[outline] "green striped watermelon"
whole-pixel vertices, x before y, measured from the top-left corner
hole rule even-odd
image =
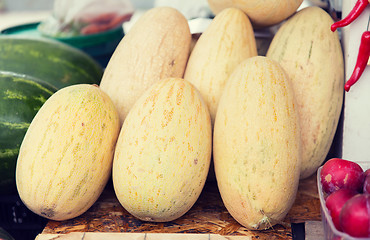
[[[23,36],[12,36],[4,35],[0,37],[0,194],[6,194],[16,190],[15,185],[15,167],[19,149],[21,143],[30,123],[40,107],[53,93],[62,88],[71,85],[84,83],[89,84],[99,84],[103,73],[102,67],[94,60],[89,56],[80,50],[63,43],[51,39],[33,38],[27,38]]]
[[[0,71],[6,71],[23,74],[37,78],[49,83],[58,89],[75,84],[83,83],[92,84],[99,84],[103,73],[103,68],[93,59],[90,56],[78,49],[61,42],[55,40],[39,38],[28,38],[20,36],[12,36],[4,35],[0,37]]]
[[[15,192],[15,167],[20,145],[32,119],[43,104],[56,90],[56,89],[46,84],[41,81],[29,76],[4,72],[0,72],[0,194]]]
[[[14,240],[14,238],[6,231],[1,227],[0,228],[0,240]]]

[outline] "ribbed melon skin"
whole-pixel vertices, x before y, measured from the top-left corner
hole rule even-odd
[[[15,185],[15,171],[16,161],[21,143],[31,121],[45,101],[53,94],[54,90],[48,86],[42,84],[35,79],[23,75],[19,75],[11,73],[6,73],[2,72],[0,75],[0,155],[0,194],[13,192],[16,190]]]
[[[265,56],[278,62],[286,72],[291,80],[297,101],[297,105],[300,117],[303,146],[301,173],[301,180],[315,174],[320,165],[324,162],[332,144],[339,120],[342,109],[344,94],[344,68],[343,53],[338,33],[330,31],[330,27],[334,21],[328,13],[319,7],[308,7],[301,10],[281,25],[274,37]]]
[[[120,127],[118,114],[111,100],[97,85],[83,84],[78,84],[61,89],[50,97],[42,106],[32,121],[21,144],[16,167],[16,184],[19,195],[24,204],[35,213],[52,220],[65,220],[73,218],[83,213],[97,200],[104,188],[110,176],[114,150]]]
[[[66,44],[48,39],[16,37],[12,36],[0,36],[0,71],[8,71],[23,74],[34,77],[49,83],[58,89],[71,85],[80,83],[93,84],[99,84],[103,73],[102,67],[89,56],[83,52]]]
[[[295,13],[303,1],[304,0],[285,0],[281,1],[273,0],[207,0],[209,6],[213,13],[217,15],[221,11],[226,8],[231,7],[239,8],[247,14],[255,28],[267,27],[275,25],[283,21]]]
[[[184,79],[192,83],[201,93],[209,109],[213,124],[216,115],[218,103],[228,78],[238,64],[247,58],[257,56],[257,51],[256,42],[252,26],[248,18],[243,11],[236,8],[228,8],[219,13],[214,19],[208,28],[204,31],[195,45],[193,50],[189,58],[185,72]]]
[[[299,118],[293,89],[287,75],[278,63],[263,56],[258,56],[244,60],[234,71],[227,82],[219,103],[214,127],[213,144],[213,157],[217,183],[224,205],[234,219],[247,228],[253,230],[260,230],[269,228],[283,220],[293,204],[295,199],[298,187],[301,161],[301,144]]]
[[[184,73],[189,54],[191,39],[191,34],[187,20],[178,10],[170,7],[156,7],[148,11],[139,18],[121,41],[114,52],[104,72],[100,86],[104,92],[108,94],[114,103],[120,115],[121,122],[123,122],[129,111],[141,95],[155,83],[162,79],[173,77],[178,77],[182,78]]]
[[[191,208],[199,197],[205,183],[209,169],[212,149],[212,134],[210,117],[208,109],[199,92],[188,82],[180,78],[166,78],[155,84],[142,95],[130,111],[123,125],[117,142],[112,170],[112,176],[115,193],[122,206],[134,216],[144,221],[167,222],[179,218]]]

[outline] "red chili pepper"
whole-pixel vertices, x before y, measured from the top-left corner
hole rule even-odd
[[[356,63],[355,68],[350,78],[346,83],[344,87],[345,91],[349,91],[350,87],[356,83],[358,81],[367,65],[370,55],[370,31],[365,31],[362,35],[358,54]]]
[[[356,19],[362,13],[369,3],[369,0],[358,0],[353,8],[346,17],[339,21],[331,25],[331,31],[333,31],[334,32],[337,28],[346,26],[348,25]]]

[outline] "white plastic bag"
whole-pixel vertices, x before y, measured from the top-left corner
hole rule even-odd
[[[38,29],[42,34],[55,37],[66,37],[93,34],[106,31],[122,25],[122,23],[130,19],[134,11],[134,8],[130,0],[55,0],[52,14],[49,18],[39,24]]]
[[[154,6],[156,7],[163,6],[167,6],[172,7],[178,10],[189,20],[189,19],[202,18],[207,18],[211,16],[212,12],[209,7],[207,0],[185,0],[187,1],[181,0],[154,0]]]

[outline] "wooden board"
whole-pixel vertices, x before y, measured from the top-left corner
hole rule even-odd
[[[52,234],[64,234],[74,232],[128,233],[165,233],[192,234],[207,235],[214,234],[222,236],[248,236],[248,239],[292,239],[291,223],[299,223],[309,221],[321,221],[320,206],[317,189],[316,180],[315,175],[310,178],[301,181],[295,202],[293,206],[282,223],[275,226],[269,230],[259,231],[251,231],[242,226],[233,219],[224,206],[218,190],[217,185],[213,180],[207,182],[201,195],[193,207],[182,217],[174,221],[163,223],[154,223],[141,221],[135,218],[131,215],[121,206],[116,197],[111,182],[108,185],[96,203],[84,214],[74,219],[66,221],[49,221],[41,235]]]
[[[312,240],[325,239],[324,229],[323,225],[321,221],[309,221],[305,223],[305,232],[307,233],[305,237],[305,240]]]
[[[253,237],[245,236],[224,236],[213,234],[194,234],[162,233],[108,233],[86,232],[74,232],[66,234],[43,234],[37,236],[36,240],[86,240],[251,240]]]

